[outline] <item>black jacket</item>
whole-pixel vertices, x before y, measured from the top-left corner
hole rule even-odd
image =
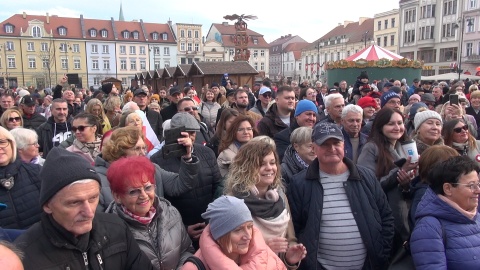
[[[260,121],[257,125],[257,128],[260,135],[265,135],[271,138],[277,133],[288,127],[280,118],[278,114],[277,104],[274,102],[268,110],[265,115]],[[294,123],[294,113],[293,110],[290,114],[290,123]]]
[[[290,127],[283,130],[275,134],[273,138],[275,142],[277,153],[279,156],[279,160],[282,161],[286,150],[289,145],[291,145],[290,140],[291,133],[297,128],[299,127],[299,126],[296,121],[292,122],[291,121]]]
[[[347,157],[342,160],[347,166],[350,173],[348,179],[343,184],[353,214],[367,251],[367,257],[363,269],[385,269],[389,259],[394,232],[394,219],[385,194],[374,173],[365,167],[355,165]],[[323,206],[323,188],[320,182],[319,175],[320,166],[316,158],[309,167],[294,176],[288,190],[288,197],[295,231],[299,243],[303,243],[307,250],[307,256],[303,261],[299,269],[306,269],[313,270],[318,269],[317,255],[319,242],[318,243]]]
[[[23,127],[25,128],[32,129],[36,129],[41,125],[47,121],[47,119],[43,116],[38,113],[35,112],[33,115],[28,116],[24,114],[22,115],[23,121]]]
[[[150,110],[146,107],[144,112],[149,123],[154,132],[159,140],[160,141],[162,140],[163,132],[163,126],[162,128],[163,121],[162,116],[158,112],[151,110]]]
[[[165,121],[172,118],[178,111],[177,106],[177,104],[173,103],[171,103],[171,104],[160,111],[161,117],[163,121]]]
[[[198,144],[194,144],[194,154],[198,157],[199,163],[199,170],[196,178],[197,186],[191,190],[177,196],[171,196],[165,195],[165,198],[171,202],[179,211],[186,226],[191,225],[205,221],[200,215],[205,212],[209,203],[213,201],[215,192],[222,180],[217,163],[217,160],[212,150],[205,146]],[[179,173],[181,161],[180,158],[163,159],[163,151],[159,151],[150,158],[152,162],[158,165],[165,170],[174,173]]]
[[[37,223],[15,240],[15,244],[24,252],[25,256],[23,263],[25,270],[33,269],[37,270],[46,269],[82,269],[109,270],[132,269],[154,269],[148,257],[142,252],[127,225],[115,215],[103,213],[96,213],[93,222],[93,226],[88,239],[88,245],[87,249],[74,245],[68,238],[73,236],[61,227],[50,217],[46,214],[42,214],[41,222]]]
[[[0,168],[0,180],[14,176],[14,186],[9,190],[0,185],[0,203],[5,203],[8,207],[0,212],[0,227],[8,229],[26,229],[40,220],[40,215],[42,211],[39,205],[40,187],[41,179],[40,181],[39,174],[41,169],[41,165],[25,163],[18,157],[16,161],[6,166]]]
[[[67,120],[65,123],[58,123],[58,124],[54,122],[53,115],[46,122],[39,126],[36,130],[38,137],[38,142],[40,146],[39,152],[43,152],[42,158],[45,158],[50,150],[55,146],[59,146],[62,142],[68,139],[72,134],[70,121]]]

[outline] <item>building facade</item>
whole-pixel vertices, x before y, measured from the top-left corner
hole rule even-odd
[[[399,12],[398,8],[393,10],[377,14],[374,15],[374,39],[377,45],[392,52],[398,53],[398,43],[399,16]]]
[[[202,25],[198,24],[192,24],[178,23],[173,26],[174,33],[177,39],[177,52],[176,59],[179,64],[191,64],[195,61],[198,62],[204,60],[203,50]]]

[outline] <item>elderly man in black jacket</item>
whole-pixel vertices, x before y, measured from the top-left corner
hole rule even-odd
[[[317,157],[308,168],[294,176],[289,188],[288,198],[290,205],[295,232],[300,242],[306,246],[308,254],[302,263],[300,269],[324,269],[326,264],[331,268],[356,269],[386,269],[388,264],[394,232],[394,219],[386,197],[374,174],[366,168],[354,165],[348,158],[344,158],[344,145],[342,132],[336,124],[325,122],[320,122],[315,125],[312,135],[312,140]]]
[[[215,197],[215,192],[223,190],[222,179],[213,150],[201,144],[195,143],[193,147],[193,152],[197,157],[199,161],[199,168],[197,180],[198,184],[197,187],[181,195],[173,197],[169,196],[165,196],[179,211],[182,217],[183,222],[187,227],[187,231],[193,242],[194,246],[198,249],[198,240],[206,225],[204,220],[200,215],[206,211],[209,203],[213,201]],[[171,128],[184,126],[189,134],[193,142],[198,130],[201,130],[198,122],[193,116],[187,113],[178,113],[170,120]],[[178,173],[180,169],[180,158],[176,158],[164,159],[162,151],[159,151],[150,158],[152,162],[158,165],[165,170],[171,172]],[[221,195],[220,191],[217,195]]]
[[[141,251],[126,224],[114,215],[103,213],[94,213],[99,200],[100,186],[100,178],[91,165],[85,159],[74,153],[55,147],[50,151],[40,175],[42,182],[40,193],[40,203],[44,211],[40,220],[14,241],[25,254],[23,262],[25,269],[100,269],[107,270],[130,269],[154,269],[146,255]]]

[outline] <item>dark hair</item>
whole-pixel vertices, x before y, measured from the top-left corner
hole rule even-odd
[[[230,127],[226,130],[226,134],[225,135],[221,140],[219,147],[219,153],[228,148],[230,144],[231,144],[236,140],[237,130],[241,124],[242,123],[246,121],[250,123],[250,124],[253,129],[253,137],[258,136],[254,120],[250,117],[245,115],[239,114],[232,123]]]
[[[454,132],[453,130],[458,123],[460,122],[468,126],[468,125],[465,120],[461,118],[456,118],[458,119],[453,119],[448,121],[443,124],[442,131],[442,136],[444,140],[444,144],[448,146],[452,146],[453,144],[453,138]],[[475,137],[472,136],[470,132],[468,132],[468,138],[467,142],[470,149],[475,149],[476,147],[476,141]]]
[[[219,120],[216,125],[216,130],[214,136],[221,140],[223,136],[226,123],[231,117],[235,117],[239,115],[239,113],[236,109],[230,108],[224,108],[223,110],[222,108],[221,114]]]
[[[308,89],[311,89],[315,91],[315,92],[317,91],[313,88],[309,86],[310,87],[305,87],[301,89],[298,99],[298,100],[302,100],[306,98],[307,97],[307,93]]]
[[[97,128],[95,134],[98,135],[102,135],[103,133],[103,129],[97,116],[94,115],[89,113],[83,112],[81,112],[74,117],[72,122],[77,119],[85,119],[89,125],[96,126]]]
[[[188,97],[183,97],[185,98],[180,99],[177,104],[177,111],[179,107],[180,109],[180,107],[182,103],[187,101],[191,101],[195,104],[196,104],[194,100],[192,98]]]
[[[376,169],[376,176],[379,178],[388,174],[388,172],[392,169],[394,165],[394,161],[390,151],[391,144],[387,137],[383,134],[382,130],[385,125],[389,122],[393,114],[397,113],[401,116],[403,121],[405,121],[403,114],[399,110],[385,107],[380,110],[377,113],[374,120],[369,138],[369,141],[373,142],[377,146],[378,150],[377,164]],[[407,139],[405,132],[399,140],[401,142]]]
[[[427,180],[430,184],[430,188],[437,194],[444,195],[443,185],[446,183],[452,183],[450,184],[458,183],[461,176],[472,172],[473,171],[480,172],[480,169],[477,165],[475,161],[466,156],[459,156],[455,157],[452,157],[440,163],[438,163],[432,168],[428,174]]]

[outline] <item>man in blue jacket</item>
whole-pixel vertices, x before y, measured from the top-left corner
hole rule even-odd
[[[313,146],[317,157],[307,169],[294,176],[289,188],[288,197],[295,231],[300,243],[304,244],[307,249],[307,256],[302,263],[299,269],[386,269],[388,264],[394,232],[394,219],[386,197],[374,174],[366,168],[356,165],[349,159],[344,157],[344,139],[340,129],[336,124],[325,122],[320,122],[315,125],[312,135]]]

